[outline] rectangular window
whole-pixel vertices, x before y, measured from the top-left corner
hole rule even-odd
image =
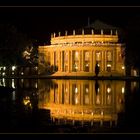
[[[96,52],[96,61],[101,61],[101,52]]]
[[[112,61],[112,52],[111,51],[107,51],[107,61]]]

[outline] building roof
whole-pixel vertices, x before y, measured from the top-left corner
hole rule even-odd
[[[99,30],[100,29],[108,29],[109,30],[114,29],[118,29],[118,28],[111,25],[105,23],[99,20],[95,20],[94,22],[85,27],[86,28],[91,28]]]
[[[115,29],[119,29],[119,28],[105,23],[99,20],[95,20],[94,22],[85,27],[86,28],[92,28],[98,30],[103,29],[108,30]]]

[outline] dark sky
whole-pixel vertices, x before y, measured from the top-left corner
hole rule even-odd
[[[90,22],[94,22],[94,20],[98,19],[109,24],[120,27],[125,28],[134,21],[139,22],[140,20],[140,7],[125,6],[14,6],[6,7],[8,6],[4,7],[0,7],[0,23],[7,23],[14,24],[18,29],[19,30],[25,33],[30,37],[36,39],[44,41],[49,36],[51,32],[56,32],[61,31],[78,28],[84,26],[86,26],[88,22],[88,17],[90,17]]]

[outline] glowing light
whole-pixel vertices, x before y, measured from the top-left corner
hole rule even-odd
[[[36,89],[38,85],[36,81],[35,86]]]
[[[122,86],[122,94],[124,94],[125,90],[124,86],[123,88]]]
[[[3,86],[6,86],[5,81],[4,77],[3,79],[2,77],[2,82]]]
[[[15,88],[15,79],[12,79],[12,88]]]
[[[16,67],[17,66],[12,66],[12,71],[15,71]]]
[[[100,89],[98,87],[97,91],[99,94]]]
[[[122,65],[122,69],[125,69],[124,65],[123,67]]]
[[[24,105],[27,106],[27,104],[30,108],[31,106],[30,97],[28,96],[26,96],[23,100]]]
[[[76,86],[75,91],[75,93],[78,93],[78,88]]]
[[[102,116],[104,114],[102,110],[101,113]]]
[[[75,103],[78,104],[78,98],[76,96]]]
[[[6,67],[3,67],[3,70],[6,70]]]
[[[12,100],[14,101],[16,99],[15,92],[14,90],[12,93]]]
[[[107,67],[111,67],[111,64],[107,64]]]
[[[67,87],[66,89],[66,93],[68,91]]]
[[[90,92],[89,91],[88,87],[87,89],[86,87],[86,93]]]
[[[23,71],[22,73],[21,71],[21,75],[24,75]]]
[[[5,72],[3,72],[2,74],[4,77],[5,73]]]
[[[107,93],[110,93],[111,92],[111,88],[109,86],[107,89]]]

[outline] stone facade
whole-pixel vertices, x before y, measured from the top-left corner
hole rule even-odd
[[[39,74],[48,74],[58,76],[94,76],[95,74],[95,65],[98,64],[100,70],[99,73],[100,76],[121,76],[125,75],[125,71],[124,58],[122,54],[124,50],[124,44],[119,43],[119,39],[118,34],[116,29],[114,32],[110,29],[110,34],[106,34],[105,35],[104,30],[100,30],[100,34],[95,34],[93,29],[90,30],[90,34],[85,34],[83,29],[82,31],[81,29],[81,34],[76,34],[75,30],[72,31],[74,32],[70,35],[69,36],[67,30],[63,36],[59,33],[57,36],[55,33],[51,36],[51,45],[43,46],[39,46]]]

